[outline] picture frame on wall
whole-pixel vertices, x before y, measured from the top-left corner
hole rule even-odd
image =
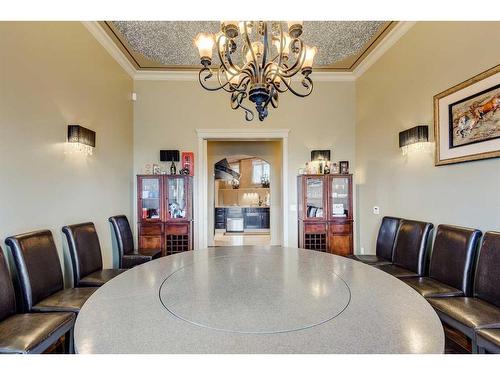
[[[491,158],[500,157],[500,64],[434,96],[434,127],[436,154],[435,161],[436,166]]]

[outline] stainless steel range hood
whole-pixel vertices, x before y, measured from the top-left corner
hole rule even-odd
[[[223,159],[221,160],[215,164],[215,179],[218,180],[226,180],[231,179],[229,180],[235,179],[239,180],[241,176],[240,173],[237,172],[231,169],[227,159]]]

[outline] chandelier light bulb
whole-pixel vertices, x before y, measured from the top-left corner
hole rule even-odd
[[[215,42],[214,39],[213,34],[209,33],[199,33],[196,37],[194,41],[196,46],[198,49],[199,54],[202,61],[205,59],[211,60],[212,59],[212,55],[213,47]]]
[[[302,67],[304,69],[311,69],[313,65],[313,61],[315,56],[317,52],[317,48],[315,47],[306,46],[305,55],[304,61]]]

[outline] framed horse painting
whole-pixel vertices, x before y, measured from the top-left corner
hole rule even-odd
[[[489,158],[500,157],[500,64],[441,93],[434,96],[434,125],[436,146],[435,165],[442,165]]]

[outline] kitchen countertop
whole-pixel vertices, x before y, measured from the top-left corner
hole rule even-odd
[[[98,289],[83,306],[77,318],[75,329],[75,347],[78,353],[444,353],[444,332],[437,315],[424,298],[400,280],[375,268],[356,261],[326,253],[293,248],[248,246],[195,250],[165,257],[140,265],[119,275]]]

